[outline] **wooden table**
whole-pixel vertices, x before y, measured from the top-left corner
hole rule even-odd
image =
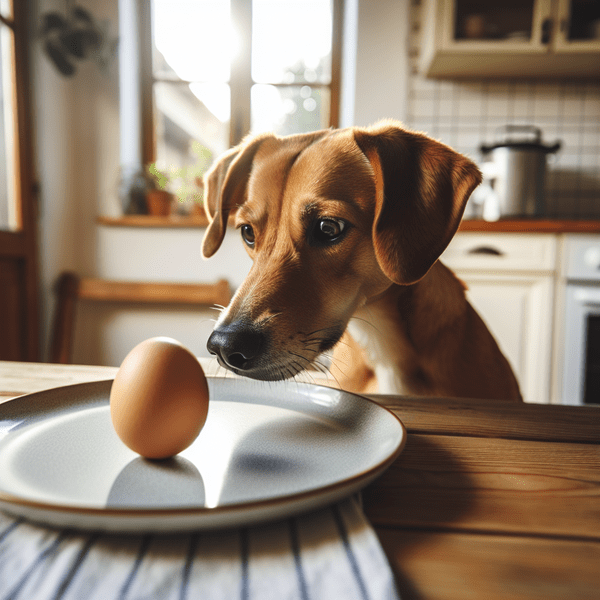
[[[600,596],[600,408],[530,405],[506,406],[482,401],[437,399],[429,400],[389,396],[372,396],[399,416],[409,432],[406,448],[390,469],[364,492],[364,510],[377,532],[395,572],[402,599],[541,599],[597,600]],[[117,369],[104,367],[63,366],[0,362],[0,401],[19,394],[72,383],[111,378]]]

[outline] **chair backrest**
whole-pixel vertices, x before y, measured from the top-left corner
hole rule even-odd
[[[77,300],[86,300],[106,302],[194,305],[201,306],[226,306],[231,298],[231,290],[228,282],[223,279],[213,284],[201,284],[115,281],[93,278],[82,278],[71,272],[65,272],[58,278],[55,289],[56,297],[56,306],[52,326],[49,354],[49,363],[70,364],[73,344]]]

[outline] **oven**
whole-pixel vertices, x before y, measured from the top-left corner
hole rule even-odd
[[[600,236],[594,235],[567,236],[565,251],[567,281],[565,302],[564,341],[562,352],[563,369],[561,403],[566,404],[585,405],[594,404],[600,405]]]

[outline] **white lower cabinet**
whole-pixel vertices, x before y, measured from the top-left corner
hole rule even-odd
[[[557,264],[557,236],[550,234],[501,234],[459,233],[441,258],[468,286],[468,298],[488,326],[511,365],[519,382],[525,402],[549,403],[551,396],[552,333],[555,285]]]
[[[550,391],[552,344],[551,328],[552,320],[552,303],[554,280],[552,276],[540,276],[524,274],[511,274],[481,275],[470,273],[457,273],[469,287],[468,298],[495,336],[503,352],[508,359],[518,379],[524,400],[528,402],[549,403]]]

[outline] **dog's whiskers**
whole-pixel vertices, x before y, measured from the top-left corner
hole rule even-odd
[[[332,378],[336,383],[338,387],[341,387],[338,380],[325,363],[321,362],[318,358],[318,354],[310,358],[288,350],[288,353],[298,359],[291,362],[298,370],[297,375],[305,375],[311,383],[316,383],[316,380],[311,370],[315,371],[324,375],[326,379]]]
[[[318,333],[326,331],[328,332],[335,331],[337,327],[333,326],[328,326],[330,327],[324,327],[313,331],[305,335],[308,338]]]
[[[273,319],[283,314],[282,312],[278,312],[270,315],[266,317],[257,323],[257,326],[262,327]]]
[[[373,328],[374,332],[381,333],[379,329],[374,325],[374,319],[373,318],[370,320],[355,316],[350,317],[350,321],[359,321]],[[369,308],[368,306],[364,308],[370,313],[370,306]]]

